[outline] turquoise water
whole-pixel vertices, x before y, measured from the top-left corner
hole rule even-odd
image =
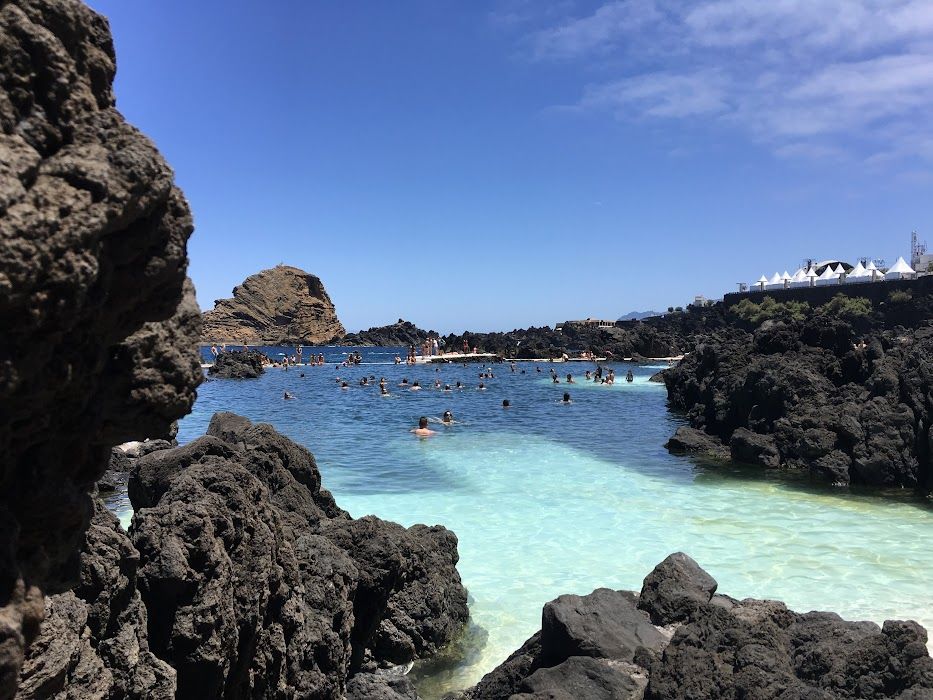
[[[320,368],[271,369],[258,381],[209,381],[202,386],[193,413],[182,422],[179,438],[184,443],[203,433],[214,410],[231,410],[270,424],[315,452],[325,485],[354,517],[370,513],[406,524],[441,523],[458,533],[461,559],[459,568],[470,593],[472,621],[485,632],[485,644],[465,661],[435,674],[423,687],[430,694],[469,685],[500,662],[539,627],[542,604],[564,592],[586,593],[599,586],[639,590],[643,577],[671,551],[686,551],[711,573],[728,595],[779,598],[798,610],[831,609],[851,619],[912,618],[933,630],[933,509],[903,494],[887,498],[844,492],[737,468],[710,467],[667,453],[662,444],[682,421],[666,411],[664,386],[646,381],[658,367],[635,367],[635,383],[623,382],[627,365],[618,365],[616,386],[552,384],[547,371],[572,372],[579,383],[586,367],[579,364],[520,364],[514,374],[507,365],[494,365],[495,379],[479,380],[480,366],[392,366],[395,349],[363,350],[363,366],[334,369],[342,351],[331,347],[324,352],[330,363]],[[449,408],[459,423],[451,427],[434,426],[439,435],[421,441],[407,432],[422,414],[437,419]],[[360,376],[388,377],[393,396],[380,398],[377,387],[360,388]],[[463,382],[469,388],[448,393],[431,388],[436,377],[445,383]],[[426,387],[414,393],[396,386],[403,376]],[[352,388],[339,390],[335,378],[347,378]],[[564,390],[572,394],[571,406],[559,403]],[[296,395],[295,401],[282,400],[285,389]]]

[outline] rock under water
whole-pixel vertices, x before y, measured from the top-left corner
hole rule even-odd
[[[671,700],[683,698],[763,700],[767,698],[897,698],[908,700],[933,697],[933,662],[926,648],[927,633],[920,625],[909,621],[886,621],[882,627],[870,622],[850,622],[828,612],[795,613],[780,602],[749,599],[739,601],[716,593],[716,582],[688,556],[679,552],[668,557],[647,576],[640,594],[599,589],[586,596],[562,596],[544,606],[542,629],[502,664],[462,695],[466,700],[625,699]]]
[[[203,313],[203,342],[214,343],[226,342],[270,345],[291,344],[323,344],[344,336],[345,330],[337,317],[334,306],[321,281],[318,277],[292,266],[279,265],[250,276],[234,289],[232,298],[217,300],[214,309]]]

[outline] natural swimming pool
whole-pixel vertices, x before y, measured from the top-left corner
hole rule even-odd
[[[472,622],[485,632],[485,642],[462,662],[422,681],[425,696],[471,684],[501,661],[539,627],[542,604],[562,593],[586,593],[599,586],[639,590],[642,578],[669,553],[679,550],[689,553],[718,580],[721,591],[735,597],[779,598],[797,610],[831,609],[850,619],[912,618],[933,629],[933,509],[907,494],[881,496],[840,491],[754,470],[705,465],[668,454],[662,445],[682,421],[667,412],[664,386],[647,382],[658,367],[634,366],[635,382],[623,381],[628,365],[618,364],[615,387],[579,383],[586,365],[519,363],[514,374],[506,363],[492,366],[496,378],[479,380],[480,366],[394,366],[395,348],[361,349],[366,365],[334,369],[347,349],[325,348],[326,366],[268,370],[260,380],[212,380],[201,386],[194,410],[180,425],[179,441],[187,442],[202,434],[215,410],[229,410],[272,425],[314,452],[325,482],[340,506],[356,517],[370,513],[405,524],[440,523],[458,533],[461,575],[470,592]],[[421,415],[438,418],[449,409],[459,423],[420,441],[408,432]],[[380,398],[378,387],[358,387],[363,375],[386,376],[393,396]],[[463,383],[469,388],[448,393],[431,388],[436,377],[446,384]],[[416,393],[396,386],[404,376],[426,387]],[[563,383],[554,386],[548,373],[553,365]],[[346,378],[351,388],[339,390],[335,378]],[[572,405],[559,403],[564,391],[572,393]],[[567,387],[564,378],[571,371],[578,383]],[[282,400],[285,389],[297,396],[293,401]]]

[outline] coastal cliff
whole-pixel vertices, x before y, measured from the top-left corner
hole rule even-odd
[[[112,445],[143,436],[159,437],[169,433],[172,422],[190,410],[201,375],[197,350],[199,315],[191,283],[186,283],[187,241],[194,228],[186,200],[174,183],[174,174],[150,141],[127,122],[116,108],[112,86],[117,63],[106,19],[74,0],[10,0],[0,3],[0,330],[0,553],[0,699],[14,696],[26,648],[40,633],[45,594],[69,590],[81,582],[77,555],[94,509],[89,493],[107,466]],[[82,614],[76,599],[71,612]]]
[[[279,265],[250,276],[234,289],[232,298],[217,300],[214,309],[203,313],[202,343],[237,343],[270,345],[293,344],[323,344],[344,336],[345,330],[337,317],[334,306],[321,281],[318,277],[292,266]]]

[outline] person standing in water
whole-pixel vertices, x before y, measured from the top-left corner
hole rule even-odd
[[[419,420],[418,427],[411,430],[410,432],[420,437],[427,437],[435,435],[436,432],[428,428],[428,421],[427,417],[423,416]]]
[[[631,383],[633,382],[634,378],[634,377],[633,373],[631,369],[629,369],[626,375],[626,382]]]

